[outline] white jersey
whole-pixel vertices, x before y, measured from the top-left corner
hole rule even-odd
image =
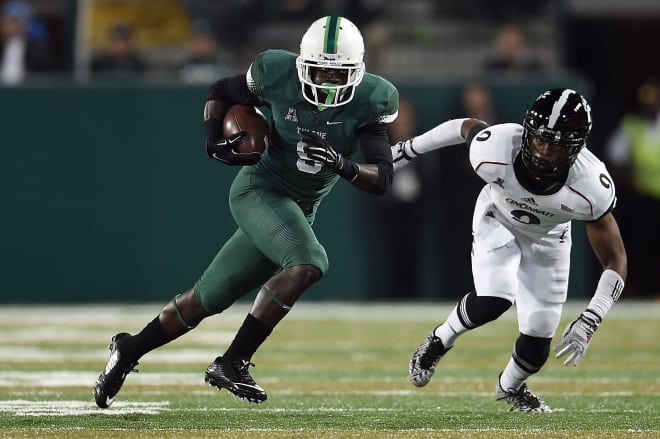
[[[509,123],[491,126],[483,130],[475,136],[470,145],[470,161],[476,173],[487,183],[496,218],[513,232],[522,233],[532,238],[556,232],[561,233],[566,230],[566,224],[572,220],[592,221],[598,219],[611,210],[616,199],[614,184],[603,163],[587,149],[583,148],[570,170],[565,184],[555,193],[548,195],[540,195],[530,192],[521,185],[515,175],[513,163],[521,148],[523,127],[518,124]]]
[[[595,221],[611,210],[616,199],[614,185],[603,163],[584,147],[570,169],[565,184],[552,194],[541,195],[528,191],[517,179],[514,169],[514,162],[520,153],[523,128],[518,124],[502,124],[489,127],[479,132],[470,143],[470,160],[475,172],[487,183],[476,200],[473,221],[472,271],[476,295],[501,297],[516,303],[520,333],[547,339],[553,337],[560,321],[562,306],[567,297],[570,263],[571,241],[571,220]]]

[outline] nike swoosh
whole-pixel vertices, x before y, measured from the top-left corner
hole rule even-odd
[[[340,121],[327,121],[326,124],[329,125],[336,125],[341,124],[344,122]]]
[[[107,397],[106,400],[106,404],[108,407],[114,402],[114,398]]]

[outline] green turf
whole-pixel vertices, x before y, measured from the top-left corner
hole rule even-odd
[[[138,373],[130,374],[114,405],[106,410],[97,409],[92,398],[92,384],[106,362],[109,337],[118,330],[137,331],[158,312],[159,305],[110,307],[7,307],[0,311],[0,437],[207,438],[349,437],[372,438],[479,437],[567,437],[659,437],[660,347],[656,337],[660,329],[657,303],[629,303],[619,302],[597,333],[580,368],[566,367],[551,357],[543,371],[529,380],[529,387],[555,409],[551,414],[510,413],[505,403],[494,401],[495,378],[507,361],[518,330],[511,310],[500,320],[465,335],[440,365],[432,383],[418,390],[407,381],[407,360],[423,337],[449,310],[449,304],[331,304],[301,303],[277,329],[254,358],[253,376],[270,394],[264,405],[249,404],[203,384],[203,371],[215,355],[222,353],[248,308],[241,305],[204,322],[196,331],[142,358]],[[567,307],[564,324],[580,310],[580,303]]]

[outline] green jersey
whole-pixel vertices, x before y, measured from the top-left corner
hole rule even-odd
[[[381,77],[366,73],[355,91],[353,99],[345,105],[319,110],[304,99],[296,68],[296,54],[282,50],[269,50],[258,55],[247,73],[248,87],[271,109],[270,144],[255,167],[255,172],[269,179],[274,185],[296,201],[315,202],[327,194],[338,179],[337,175],[306,156],[299,144],[302,131],[312,131],[326,139],[333,148],[349,159],[358,149],[357,131],[362,127],[375,122],[390,123],[396,118],[398,111],[398,91],[391,83]]]

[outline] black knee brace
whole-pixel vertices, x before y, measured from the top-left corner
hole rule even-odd
[[[505,299],[499,297],[485,296],[477,296],[475,292],[470,292],[459,301],[458,306],[458,315],[461,322],[466,328],[472,329],[494,320],[500,316],[511,307],[512,303]]]
[[[550,350],[551,338],[539,338],[521,334],[516,341],[512,356],[515,362],[522,368],[531,373],[537,373],[547,360]]]

